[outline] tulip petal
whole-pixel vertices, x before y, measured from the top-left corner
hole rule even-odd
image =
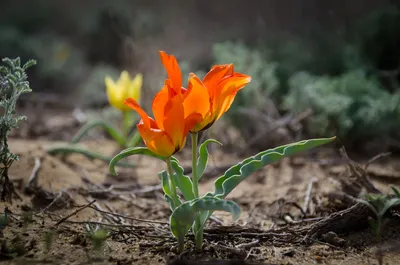
[[[161,130],[164,130],[165,109],[165,108],[170,98],[169,93],[169,88],[168,86],[164,86],[155,96],[153,100],[152,106],[152,110],[154,115],[155,120],[158,126]]]
[[[176,150],[176,149],[170,137],[164,132],[160,130],[152,129],[149,130],[146,126],[145,127],[142,121],[137,125],[137,126],[139,133],[141,136],[148,149],[154,153],[161,156],[168,157],[172,155]],[[155,121],[153,125],[156,125]]]
[[[211,98],[213,98],[217,95],[214,94],[216,93],[215,89],[216,89],[218,84],[224,77],[232,75],[234,72],[234,68],[233,64],[226,64],[224,65],[217,65],[213,66],[211,70],[209,71],[203,79],[203,84],[208,88]]]
[[[155,120],[147,116],[146,112],[138,105],[136,101],[129,97],[124,103],[133,109],[138,112],[142,119],[137,126],[139,133],[149,150],[158,155],[167,157],[172,155],[176,151],[176,147],[168,134],[159,128]]]
[[[190,75],[188,88],[184,95],[184,116],[187,117],[195,113],[201,114],[203,118],[207,115],[210,109],[210,98],[209,93],[207,89],[200,80],[195,74],[191,73]]]
[[[238,73],[235,73],[233,76],[224,78],[218,86],[220,88],[218,89],[219,93],[218,98],[216,98],[216,104],[212,107],[216,107],[213,111],[215,116],[215,120],[219,119],[231,106],[236,95],[238,91],[251,81],[251,77],[250,76]]]
[[[135,87],[142,87],[143,79],[143,75],[141,74],[137,74],[133,80],[132,81],[132,85]]]
[[[130,83],[130,77],[129,73],[125,70],[121,72],[119,80],[117,82],[118,87],[123,88],[123,87],[125,88],[129,87]]]
[[[192,114],[185,118],[185,124],[184,135],[186,135],[190,132],[188,131],[196,132],[201,131],[199,130],[203,128],[195,128],[200,125],[201,125],[200,123],[204,120],[201,114],[199,113],[192,113]]]
[[[114,97],[114,93],[116,90],[116,84],[112,79],[111,77],[107,76],[105,78],[105,82],[107,93],[107,94],[110,99]]]
[[[126,98],[131,97],[137,101],[139,102],[141,97],[141,90],[143,82],[143,77],[141,74],[137,74],[134,79],[130,82],[130,87],[129,85],[128,93]]]
[[[179,65],[176,59],[173,55],[170,55],[162,51],[159,51],[160,57],[163,64],[167,72],[170,84],[169,85],[175,90],[177,94],[180,93],[180,90],[182,86],[182,77]]]
[[[180,149],[181,148],[183,138],[185,138],[184,129],[185,131],[184,114],[183,99],[181,95],[177,95],[169,100],[165,108],[165,113],[164,126],[165,130],[168,134],[172,140],[176,148]]]
[[[119,102],[118,93],[119,88],[115,82],[108,76],[106,76],[105,81],[107,95],[109,103],[114,107],[120,109],[121,107],[121,103]]]
[[[142,119],[143,123],[143,126],[149,129],[152,128],[152,123],[150,118],[147,114],[139,105],[134,99],[130,98],[129,98],[124,101],[124,104],[128,106],[134,110],[139,114]],[[155,127],[154,126],[153,124],[153,128],[160,129]]]

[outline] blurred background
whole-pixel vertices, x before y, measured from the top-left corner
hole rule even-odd
[[[117,78],[122,70],[126,69],[133,75],[143,73],[144,79],[142,104],[148,111],[154,94],[160,89],[166,74],[159,60],[158,50],[163,50],[176,56],[185,75],[192,71],[203,77],[213,64],[234,63],[236,70],[252,76],[253,82],[239,93],[230,111],[210,131],[211,136],[224,132],[226,149],[235,144],[241,150],[259,150],[305,138],[339,136],[338,145],[370,155],[385,151],[400,152],[400,20],[399,1],[381,0],[326,1],[316,0],[222,0],[211,2],[204,1],[118,0],[110,1],[88,0],[84,1],[42,0],[2,0],[0,6],[0,57],[19,57],[23,60],[36,59],[39,63],[28,72],[34,93],[21,100],[21,107],[34,110],[27,112],[28,126],[20,136],[35,138],[59,131],[53,138],[68,140],[68,130],[74,133],[79,127],[79,117],[94,115],[114,115],[108,112],[104,81],[105,74]],[[59,109],[67,109],[73,121],[61,117]]]

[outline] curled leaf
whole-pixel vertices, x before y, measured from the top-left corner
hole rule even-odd
[[[128,148],[122,151],[113,158],[110,162],[109,166],[109,170],[112,174],[117,175],[115,168],[117,162],[127,157],[134,155],[145,155],[159,159],[163,161],[165,161],[164,157],[159,156],[153,153],[148,149],[144,147],[131,147],[133,148]]]
[[[182,193],[185,200],[189,201],[195,199],[195,197],[193,191],[193,185],[192,181],[189,177],[184,175],[184,169],[180,166],[178,161],[175,159],[176,160],[171,160],[173,170],[175,171],[174,176],[175,181],[177,185],[177,186]]]
[[[216,143],[221,145],[223,144],[218,141],[213,139],[208,139],[201,144],[199,150],[199,156],[197,162],[197,174],[199,181],[206,169],[208,161],[209,155],[208,151],[207,146],[209,143]]]
[[[166,170],[159,172],[158,175],[160,177],[162,184],[162,188],[164,192],[165,195],[164,196],[165,199],[169,205],[171,210],[173,211],[178,205],[175,205],[174,201],[172,200],[173,196],[173,194],[171,190],[169,178],[169,175]],[[178,203],[181,204],[181,201],[179,200],[178,199]]]
[[[304,151],[308,150],[321,145],[326,144],[334,140],[335,136],[331,138],[326,138],[306,140],[282,146],[264,151],[246,159],[227,170],[224,175],[218,178],[215,182],[215,190],[213,195],[219,198],[224,198],[239,184],[250,175],[254,172],[271,163],[277,161],[282,158]]]

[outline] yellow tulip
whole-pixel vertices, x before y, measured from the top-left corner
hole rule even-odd
[[[130,110],[128,106],[123,103],[128,98],[132,98],[139,102],[140,101],[143,78],[141,74],[137,74],[134,79],[131,79],[129,74],[127,71],[123,71],[120,76],[120,77],[116,82],[106,75],[105,82],[109,104],[123,112]]]

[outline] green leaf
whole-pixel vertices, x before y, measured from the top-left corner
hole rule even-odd
[[[173,197],[172,190],[171,192],[169,179],[169,175],[166,170],[159,172],[158,175],[160,178],[162,183],[162,187],[164,192],[165,193],[164,198],[167,202],[169,205],[171,210],[173,211],[176,207],[176,206],[172,199]]]
[[[368,222],[370,226],[372,231],[375,233],[377,232],[377,222],[375,220],[371,219],[369,219]]]
[[[196,217],[198,212],[209,211],[214,211],[219,210],[226,211],[231,213],[234,220],[236,220],[239,218],[241,211],[240,207],[233,201],[222,200],[214,197],[207,197],[209,196],[201,198],[186,202],[179,206],[175,209],[170,217],[170,227],[171,231],[174,236],[178,240],[179,248],[182,249],[184,242],[184,237],[191,227]]]
[[[377,210],[369,201],[361,199],[356,200],[360,203],[364,204],[366,206],[375,214],[377,218],[379,218],[379,214]]]
[[[169,183],[169,176],[166,170],[163,171],[159,172],[158,175],[161,181],[163,190],[165,194],[171,197],[172,195],[172,194]]]
[[[164,199],[168,204],[170,207],[171,211],[172,211],[176,208],[174,203],[171,197],[165,194],[164,195]]]
[[[387,200],[382,208],[383,209],[380,209],[379,213],[381,217],[383,217],[387,211],[391,208],[395,206],[400,205],[400,199],[398,198],[394,198]]]
[[[400,192],[396,187],[392,186],[391,187],[395,195],[399,198],[400,198]]]
[[[108,134],[121,146],[125,146],[126,142],[126,140],[120,132],[110,123],[106,121],[100,120],[96,120],[86,124],[86,125],[82,127],[72,139],[72,143],[76,143],[80,141],[83,136],[91,129],[95,127],[103,127]]]
[[[111,159],[113,158],[107,157],[99,153],[90,151],[87,150],[82,147],[76,146],[57,146],[59,147],[55,147],[49,148],[47,149],[47,153],[54,155],[59,153],[64,154],[76,153],[81,154],[89,158],[90,159],[97,159],[109,163],[113,160]],[[123,167],[130,168],[134,168],[137,166],[133,164],[116,161],[115,160],[115,164],[118,163],[117,165]]]
[[[197,238],[199,234],[203,233],[204,228],[206,223],[209,218],[213,213],[213,211],[203,211],[199,213],[198,212],[199,220],[199,227],[196,226],[196,220],[195,218],[195,222],[192,227],[193,231],[194,235],[195,233],[195,238]]]
[[[186,201],[189,201],[195,199],[195,197],[193,193],[193,185],[192,181],[189,177],[184,175],[184,170],[179,164],[178,160],[174,159],[175,160],[171,160],[172,167],[175,172],[173,177],[174,177],[177,186],[182,193]]]
[[[153,153],[148,149],[144,147],[132,147],[126,149],[122,151],[118,154],[111,160],[109,165],[109,169],[112,174],[117,175],[115,168],[117,162],[129,156],[136,155],[145,155],[156,158],[160,160],[165,161],[165,158],[157,155]]]
[[[318,146],[329,143],[335,139],[335,137],[327,138],[306,140],[271,149],[261,152],[256,155],[246,159],[236,165],[233,166],[225,172],[225,174],[217,179],[214,184],[215,186],[214,196],[220,198],[224,198],[240,183],[254,172],[271,163],[277,161],[282,158],[292,155],[299,152],[305,151]]]
[[[216,143],[221,145],[223,144],[218,141],[213,139],[208,139],[200,145],[199,154],[199,156],[197,162],[197,172],[198,180],[200,180],[206,169],[208,161],[209,155],[208,151],[207,146],[209,143]]]
[[[37,64],[37,61],[32,59],[30,60],[29,60],[23,65],[23,69],[25,70]]]

